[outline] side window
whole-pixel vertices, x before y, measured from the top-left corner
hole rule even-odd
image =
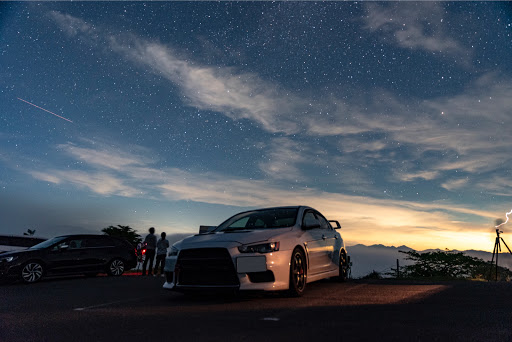
[[[246,227],[253,228],[266,228],[267,226],[263,219],[259,217],[251,217],[248,222],[247,221]]]
[[[229,227],[230,228],[245,228],[248,221],[250,217],[248,216],[246,217],[245,217],[232,223]]]
[[[83,240],[81,239],[72,239],[73,240],[70,240],[68,245],[69,245],[68,249],[76,249],[83,248]]]
[[[72,250],[82,248],[83,240],[81,239],[71,239],[69,240],[67,239],[59,243],[52,248],[52,251],[67,250]]]
[[[321,228],[324,229],[330,229],[332,228],[328,221],[320,214],[318,213],[315,214],[317,215]]]
[[[303,224],[303,226],[309,226],[318,225],[319,223],[313,212],[309,211],[304,215]]]

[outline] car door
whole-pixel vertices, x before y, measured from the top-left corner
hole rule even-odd
[[[115,257],[115,247],[113,241],[108,237],[103,237],[99,236],[97,237],[88,237],[85,242],[84,259],[84,263],[89,271],[99,271],[103,270],[106,264],[111,258]]]
[[[316,215],[321,227],[320,229],[322,232],[322,239],[324,242],[324,254],[322,259],[322,263],[321,270],[324,272],[330,271],[338,269],[338,255],[340,247],[340,243],[338,235],[327,220],[319,212],[315,212]]]
[[[76,238],[69,238],[54,246],[48,251],[47,258],[48,272],[59,274],[72,273],[78,273],[83,266],[83,262],[81,262],[81,247],[84,239]]]
[[[308,257],[308,273],[312,275],[322,272],[322,268],[325,267],[325,253],[324,249],[325,243],[322,237],[324,235],[317,217],[312,210],[307,210],[304,214],[302,222],[302,227],[304,231],[304,241],[306,246]]]

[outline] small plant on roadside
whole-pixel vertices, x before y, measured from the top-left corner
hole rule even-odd
[[[361,278],[362,279],[382,279],[382,274],[374,270],[373,271],[366,275]]]

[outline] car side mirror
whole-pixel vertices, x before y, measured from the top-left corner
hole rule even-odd
[[[68,249],[69,247],[69,245],[58,245],[51,248],[52,253],[53,252],[62,252]]]
[[[329,220],[329,222],[331,225],[333,229],[340,229],[341,227],[340,223],[338,221],[334,220]]]

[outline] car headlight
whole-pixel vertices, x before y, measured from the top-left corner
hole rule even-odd
[[[238,249],[241,253],[269,253],[280,250],[279,249],[280,243],[278,242],[269,242],[269,243],[246,245],[239,246]]]
[[[0,262],[11,262],[17,258],[18,257],[12,256],[8,256],[10,257],[0,258]]]
[[[171,246],[171,249],[169,253],[168,254],[169,257],[173,256],[177,256],[179,251],[179,249],[173,246]]]

